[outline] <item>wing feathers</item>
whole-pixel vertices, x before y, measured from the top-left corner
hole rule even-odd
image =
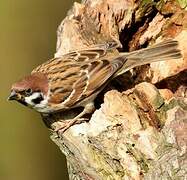
[[[51,105],[58,106],[59,109],[62,109],[62,107],[71,108],[75,107],[77,104],[80,105],[81,101],[102,89],[110,79],[119,75],[136,66],[156,61],[169,59],[172,58],[180,58],[181,56],[180,51],[177,49],[178,45],[177,41],[168,40],[148,48],[129,53],[115,54],[115,48],[113,52],[113,47],[116,47],[115,43],[111,43],[100,45],[84,50],[77,51],[71,52],[67,54],[60,58],[53,59],[47,62],[36,68],[33,72],[41,72],[46,74],[48,78],[49,82],[50,94],[49,102]]]

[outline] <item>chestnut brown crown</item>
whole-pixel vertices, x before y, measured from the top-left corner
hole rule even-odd
[[[26,76],[22,79],[12,85],[10,97],[9,95],[8,100],[14,100],[21,101],[24,97],[22,96],[29,96],[33,94],[35,92],[40,92],[44,95],[47,95],[48,89],[48,80],[46,75],[38,72],[39,73],[34,73],[30,75]]]

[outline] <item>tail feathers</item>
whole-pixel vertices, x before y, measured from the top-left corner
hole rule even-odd
[[[128,53],[124,53],[122,56],[128,59],[121,69],[117,74],[118,75],[119,75],[137,66],[138,66],[151,63],[153,62],[162,61],[173,59],[178,59],[182,57],[180,50],[176,48],[178,48],[178,41],[174,40],[167,40],[147,48],[143,49]]]

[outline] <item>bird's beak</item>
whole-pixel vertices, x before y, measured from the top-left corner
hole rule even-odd
[[[20,98],[18,94],[13,90],[12,90],[10,95],[9,96],[7,100],[10,100],[8,101],[13,100],[19,100]]]

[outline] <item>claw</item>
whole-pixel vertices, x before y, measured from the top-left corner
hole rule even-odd
[[[62,134],[68,129],[75,124],[79,124],[86,121],[90,121],[89,120],[88,118],[82,118],[85,114],[89,114],[93,112],[95,108],[93,102],[90,103],[85,106],[83,111],[74,118],[72,119],[64,120],[53,123],[54,127],[55,127],[54,131],[58,133],[62,133]]]
[[[54,130],[55,132],[63,134],[64,132],[72,126],[76,124],[80,124],[84,122],[90,120],[86,118],[81,118],[79,119],[72,119],[60,121],[54,123],[55,128]]]

